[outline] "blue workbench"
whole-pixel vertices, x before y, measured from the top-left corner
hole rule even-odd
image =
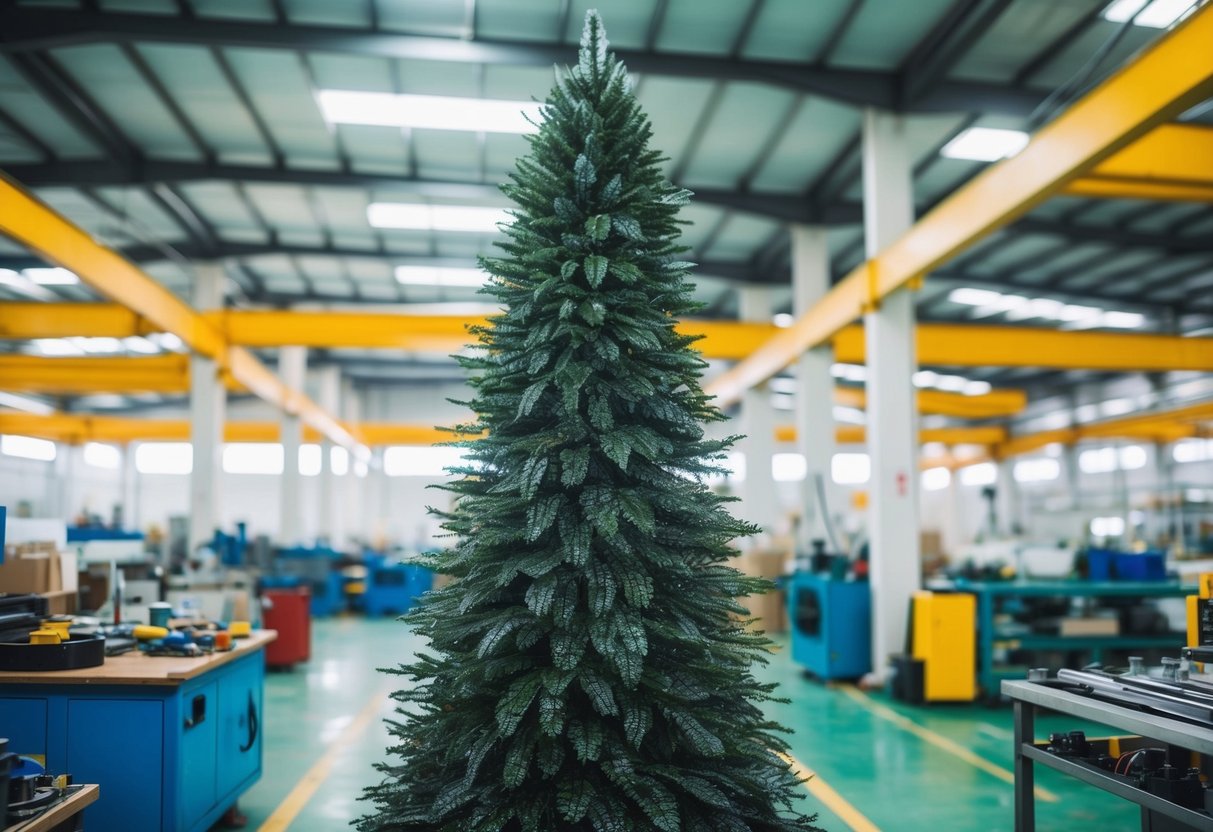
[[[205,832],[261,777],[265,646],[276,637],[270,630],[239,641],[234,651],[195,658],[150,657],[137,653],[108,658],[102,667],[49,673],[0,673],[0,735],[10,738],[9,751],[40,758],[52,773],[70,773],[77,782],[100,784],[102,799],[86,810],[85,823],[90,832]]]
[[[1025,671],[1022,667],[998,667],[993,659],[996,646],[1013,645],[1016,649],[1051,651],[1071,650],[1089,652],[1092,661],[1101,661],[1104,651],[1163,649],[1178,652],[1185,640],[1184,634],[1125,634],[1113,636],[1065,636],[1030,633],[1016,628],[999,627],[995,622],[998,605],[1026,598],[1087,598],[1091,599],[1158,598],[1183,597],[1197,594],[1197,586],[1167,581],[1088,581],[1084,580],[984,582],[957,580],[941,584],[932,584],[929,588],[938,591],[952,591],[973,594],[977,600],[978,656],[978,684],[989,695],[995,695],[1002,679],[1023,678]]]

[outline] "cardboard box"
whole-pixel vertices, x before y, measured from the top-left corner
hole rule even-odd
[[[74,615],[78,610],[77,592],[64,590],[55,592],[41,593],[48,600],[48,611],[50,615]]]
[[[1083,618],[1061,618],[1059,626],[1059,635],[1066,637],[1091,636],[1116,636],[1120,634],[1119,618],[1114,617],[1087,617]]]
[[[21,544],[6,548],[4,561],[0,566],[0,592],[11,593],[44,593],[64,590],[61,556],[52,548],[45,550],[29,544]]]
[[[770,634],[786,633],[788,629],[786,606],[786,593],[782,590],[774,590],[767,593],[748,596],[740,599],[740,603],[750,611],[750,615],[757,620],[754,626],[758,629]]]

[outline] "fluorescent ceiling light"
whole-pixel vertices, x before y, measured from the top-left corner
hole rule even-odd
[[[962,392],[970,382],[964,377],[952,375],[940,375],[937,380],[935,385],[938,389],[949,392]]]
[[[1015,155],[1029,143],[1029,135],[1022,131],[995,128],[971,127],[957,135],[942,148],[941,155],[949,158],[978,161],[996,161]]]
[[[1190,12],[1195,5],[1195,0],[1128,0],[1116,0],[1104,9],[1102,16],[1110,22],[1119,23],[1132,20],[1135,25],[1154,28],[1167,28]]]
[[[992,390],[992,386],[989,382],[983,381],[967,381],[961,391],[965,396],[980,396],[989,394]]]
[[[991,485],[997,482],[998,476],[998,469],[994,463],[978,463],[973,465],[961,468],[959,478],[961,484],[967,486],[980,486]]]
[[[127,351],[142,354],[156,354],[160,352],[160,348],[148,339],[141,336],[131,336],[123,339],[123,345]]]
[[[834,455],[831,460],[831,477],[834,482],[841,485],[859,485],[865,483],[870,479],[871,463],[869,455],[865,453],[839,453]]]
[[[497,233],[499,223],[509,223],[512,219],[505,209],[473,206],[438,205],[411,203],[371,203],[367,209],[367,218],[370,225],[376,228],[487,233]]]
[[[138,472],[144,474],[189,475],[192,471],[193,449],[191,443],[149,442],[139,444],[135,451],[135,467]]]
[[[121,340],[111,337],[74,337],[69,340],[85,352],[91,354],[112,354],[124,351],[124,346]]]
[[[79,283],[79,278],[72,272],[62,268],[31,268],[22,270],[22,274],[35,283],[43,286],[52,285],[75,285]]]
[[[938,373],[928,370],[923,370],[914,373],[912,380],[914,386],[921,388],[933,387],[937,384],[939,377]]]
[[[775,482],[798,482],[807,478],[807,459],[800,453],[778,453],[771,456],[772,476]]]
[[[414,266],[396,266],[395,277],[398,283],[409,285],[418,285],[448,287],[463,287],[478,288],[484,285],[487,276],[483,271],[473,268]]]
[[[28,297],[43,300],[53,300],[55,296],[28,278],[15,271],[7,269],[0,269],[0,285]]]
[[[794,316],[788,313],[778,313],[772,317],[772,322],[776,327],[783,328],[788,328],[793,324],[795,320]]]
[[[532,102],[424,95],[416,95],[334,90],[322,90],[317,93],[317,102],[326,121],[336,123],[446,130],[524,134],[537,132],[543,104]]]
[[[179,352],[184,351],[185,346],[183,341],[176,335],[172,333],[158,333],[149,336],[149,340],[156,344],[163,349],[172,352]]]
[[[1098,323],[1103,326],[1111,328],[1121,328],[1132,329],[1141,327],[1145,322],[1145,316],[1138,313],[1132,313],[1116,311],[1106,311],[1100,317]]]
[[[83,348],[72,341],[67,339],[55,338],[51,339],[35,339],[30,343],[41,355],[62,357],[67,356],[78,356],[83,354]]]
[[[965,287],[952,290],[948,296],[949,301],[959,304],[980,307],[995,305],[1001,298],[1002,294],[996,291]]]
[[[832,409],[832,415],[836,421],[849,424],[862,425],[866,425],[866,414],[862,410],[845,406],[834,405]]]
[[[52,406],[38,400],[6,392],[0,392],[0,406],[29,413],[40,415],[52,415],[55,411]]]

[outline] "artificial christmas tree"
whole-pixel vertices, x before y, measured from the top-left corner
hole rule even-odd
[[[357,824],[365,832],[552,832],[559,829],[604,832],[785,832],[815,828],[791,807],[802,788],[777,753],[785,746],[758,706],[773,693],[748,672],[752,661],[761,661],[770,642],[745,628],[736,598],[768,586],[727,566],[731,540],[754,530],[731,517],[701,479],[714,472],[729,441],[705,440],[702,424],[724,419],[699,389],[702,360],[673,324],[696,307],[679,253],[677,212],[690,195],[662,180],[659,153],[647,148],[651,127],[629,91],[624,67],[608,54],[600,19],[588,13],[578,63],[546,100],[541,127],[505,192],[518,205],[500,258],[483,262],[504,311],[478,333],[482,349],[463,363],[473,371],[475,423],[464,427],[467,465],[448,488],[459,496],[444,525],[459,541],[433,564],[458,580],[425,598],[408,620],[430,643],[431,652],[397,671],[417,684],[400,692],[392,763],[380,766],[384,780],[366,791],[375,809]]]

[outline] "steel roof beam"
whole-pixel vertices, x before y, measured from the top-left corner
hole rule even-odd
[[[295,49],[409,59],[486,64],[544,66],[568,64],[574,56],[573,48],[563,43],[477,40],[398,34],[341,27],[196,17],[183,26],[181,17],[15,6],[0,11],[0,52],[16,53],[88,44],[141,42],[174,43],[224,47]],[[895,73],[837,68],[811,64],[624,49],[616,52],[633,72],[728,81],[764,83],[862,106],[929,112],[968,110],[1026,115],[1040,103],[1042,93],[1000,84],[946,80],[906,106],[900,99],[901,78]]]

